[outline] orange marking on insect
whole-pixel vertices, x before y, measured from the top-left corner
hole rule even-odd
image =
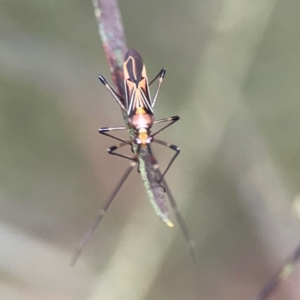
[[[147,130],[143,128],[144,129],[140,129],[139,132],[138,136],[140,141],[141,141],[141,145],[144,146],[147,144],[147,140],[149,136]]]
[[[140,107],[139,106],[136,110],[135,114],[146,114],[146,110],[145,112],[144,108]]]

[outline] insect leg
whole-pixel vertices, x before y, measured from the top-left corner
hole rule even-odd
[[[102,75],[99,75],[98,77],[99,79],[103,84],[109,91],[114,98],[122,109],[125,111],[126,111],[126,110],[122,102],[123,102],[123,100],[121,96],[113,89],[114,88],[110,86],[106,80]]]
[[[140,150],[140,145],[138,145],[137,153],[134,157],[126,155],[121,154],[119,153],[115,153],[116,150],[126,145],[132,145],[133,141],[131,140],[127,140],[129,141],[125,141],[117,145],[113,146],[112,146],[109,148],[107,150],[109,154],[121,157],[126,159],[133,160],[133,161],[137,160],[138,155]]]
[[[171,149],[172,151],[173,149],[176,153],[174,155],[171,159],[168,165],[162,175],[159,181],[157,182],[161,183],[165,175],[173,163],[176,158],[179,154],[180,152],[180,148],[178,146],[170,144],[164,141],[155,139],[152,141],[155,142]]]
[[[105,127],[99,128],[98,132],[101,134],[105,135],[112,138],[122,142],[125,142],[125,140],[118,137],[112,135],[108,133],[107,132],[119,130],[124,130],[128,128],[126,126],[122,126],[120,127]]]
[[[157,75],[153,78],[149,84],[149,86],[154,82],[155,82],[156,79],[160,77],[162,72],[166,73],[166,69],[164,68],[162,68]],[[165,75],[164,73],[163,77]]]
[[[158,77],[159,79],[158,83],[152,102],[152,108],[153,108],[156,102],[160,89],[161,85],[163,81],[163,79],[166,73],[166,69],[164,67],[159,73],[149,84],[150,86]]]
[[[171,205],[175,213],[176,217],[176,218],[187,243],[188,243],[190,253],[195,264],[196,266],[197,264],[197,262],[195,253],[194,248],[195,248],[194,243],[194,242],[191,237],[187,226],[185,221],[178,207],[177,203],[174,198],[169,188],[169,187],[164,179],[162,179],[162,182],[164,186],[166,191]]]
[[[136,156],[130,158],[132,161],[127,169],[121,178],[119,182],[115,188],[113,192],[103,205],[98,214],[95,218],[93,224],[90,228],[85,234],[82,239],[77,250],[75,252],[73,257],[71,261],[71,266],[74,266],[77,260],[81,253],[83,248],[89,240],[102,219],[104,215],[113,201],[122,186],[128,177],[131,172],[138,162],[138,155],[134,155]],[[121,144],[124,146],[130,143],[132,141],[130,141]],[[122,146],[118,146],[115,150],[120,147]],[[138,147],[138,151],[140,151],[139,149]],[[129,157],[124,157],[127,158]]]
[[[153,134],[151,136],[153,137],[161,132],[167,128],[172,125],[180,119],[180,117],[178,116],[174,116],[166,118],[165,118],[154,121],[154,125],[155,124],[166,122],[170,122],[170,123],[163,127]]]
[[[83,248],[89,240],[102,219],[107,210],[117,194],[120,189],[135,166],[137,162],[133,161],[127,169],[126,171],[120,180],[118,184],[111,195],[110,196],[106,201],[95,218],[93,224],[83,237],[80,244],[73,257],[71,263],[72,266],[74,266],[77,260],[81,253]]]

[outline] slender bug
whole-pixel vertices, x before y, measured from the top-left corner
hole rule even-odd
[[[82,250],[96,228],[120,189],[135,166],[147,157],[149,160],[148,165],[154,170],[156,183],[168,194],[171,205],[175,212],[179,224],[188,243],[193,260],[196,263],[193,247],[193,242],[190,237],[186,224],[170,191],[164,179],[164,177],[180,152],[179,147],[161,140],[153,138],[158,134],[179,120],[179,116],[174,116],[155,120],[153,109],[157,99],[166,71],[164,67],[150,83],[148,83],[145,66],[139,53],[133,49],[129,49],[125,55],[123,68],[124,76],[125,100],[110,86],[102,75],[99,75],[99,79],[112,95],[126,116],[128,121],[128,126],[110,127],[103,127],[99,129],[99,133],[119,141],[120,143],[111,147],[107,150],[109,154],[121,157],[130,160],[130,165],[125,172],[113,192],[103,205],[96,217],[93,225],[83,238],[72,260],[72,265],[74,265]],[[153,142],[169,148],[175,152],[163,173],[160,172],[158,164],[152,152],[151,145]],[[154,199],[161,203],[152,203],[155,209],[162,220],[168,227],[174,227],[173,223],[169,220],[165,200]],[[111,134],[112,131],[124,130],[131,129],[134,135],[131,139],[127,140],[122,139]],[[130,156],[121,154],[115,151],[127,145],[132,147],[134,155]],[[151,99],[149,86],[158,79],[158,84],[153,99]],[[154,124],[165,123],[169,123],[152,134],[151,129]]]

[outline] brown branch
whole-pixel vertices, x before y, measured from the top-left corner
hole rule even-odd
[[[123,27],[122,20],[119,10],[118,4],[116,0],[93,0],[94,11],[96,19],[98,26],[99,34],[102,40],[104,50],[108,64],[110,68],[111,75],[114,83],[123,99],[125,99],[124,87],[123,80],[124,79],[123,72],[123,62],[125,54],[127,50],[126,40]]]

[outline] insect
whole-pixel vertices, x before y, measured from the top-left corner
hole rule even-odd
[[[71,263],[74,265],[82,250],[96,228],[120,189],[135,166],[145,159],[149,160],[148,164],[154,173],[155,182],[157,186],[169,195],[170,202],[175,212],[177,219],[186,239],[189,244],[190,251],[195,263],[195,258],[193,248],[193,242],[190,237],[187,227],[174,199],[164,179],[164,177],[180,152],[180,148],[175,145],[166,142],[162,140],[156,139],[156,135],[170,126],[179,120],[179,116],[174,116],[155,120],[153,109],[157,100],[162,83],[166,73],[166,69],[162,68],[161,70],[149,84],[144,63],[141,56],[135,49],[129,49],[125,55],[123,67],[124,77],[125,99],[122,98],[106,80],[102,75],[97,76],[99,79],[108,90],[116,101],[127,118],[128,126],[112,127],[101,127],[98,132],[121,142],[107,149],[108,153],[125,159],[130,160],[130,164],[111,195],[106,201],[96,217],[93,225],[83,238],[81,243]],[[151,143],[156,143],[169,148],[175,152],[163,173],[160,172],[158,164],[153,154],[151,147]],[[174,226],[167,216],[167,209],[159,209],[159,205],[152,203],[160,218],[170,227]],[[129,140],[125,140],[111,134],[112,131],[127,130],[132,130],[133,135]],[[124,155],[115,151],[127,145],[131,146],[134,153],[132,156]],[[151,99],[149,86],[158,79],[158,82],[153,99]],[[151,133],[152,126],[159,123],[168,123],[155,132]],[[166,207],[164,197],[162,201],[162,206]]]

